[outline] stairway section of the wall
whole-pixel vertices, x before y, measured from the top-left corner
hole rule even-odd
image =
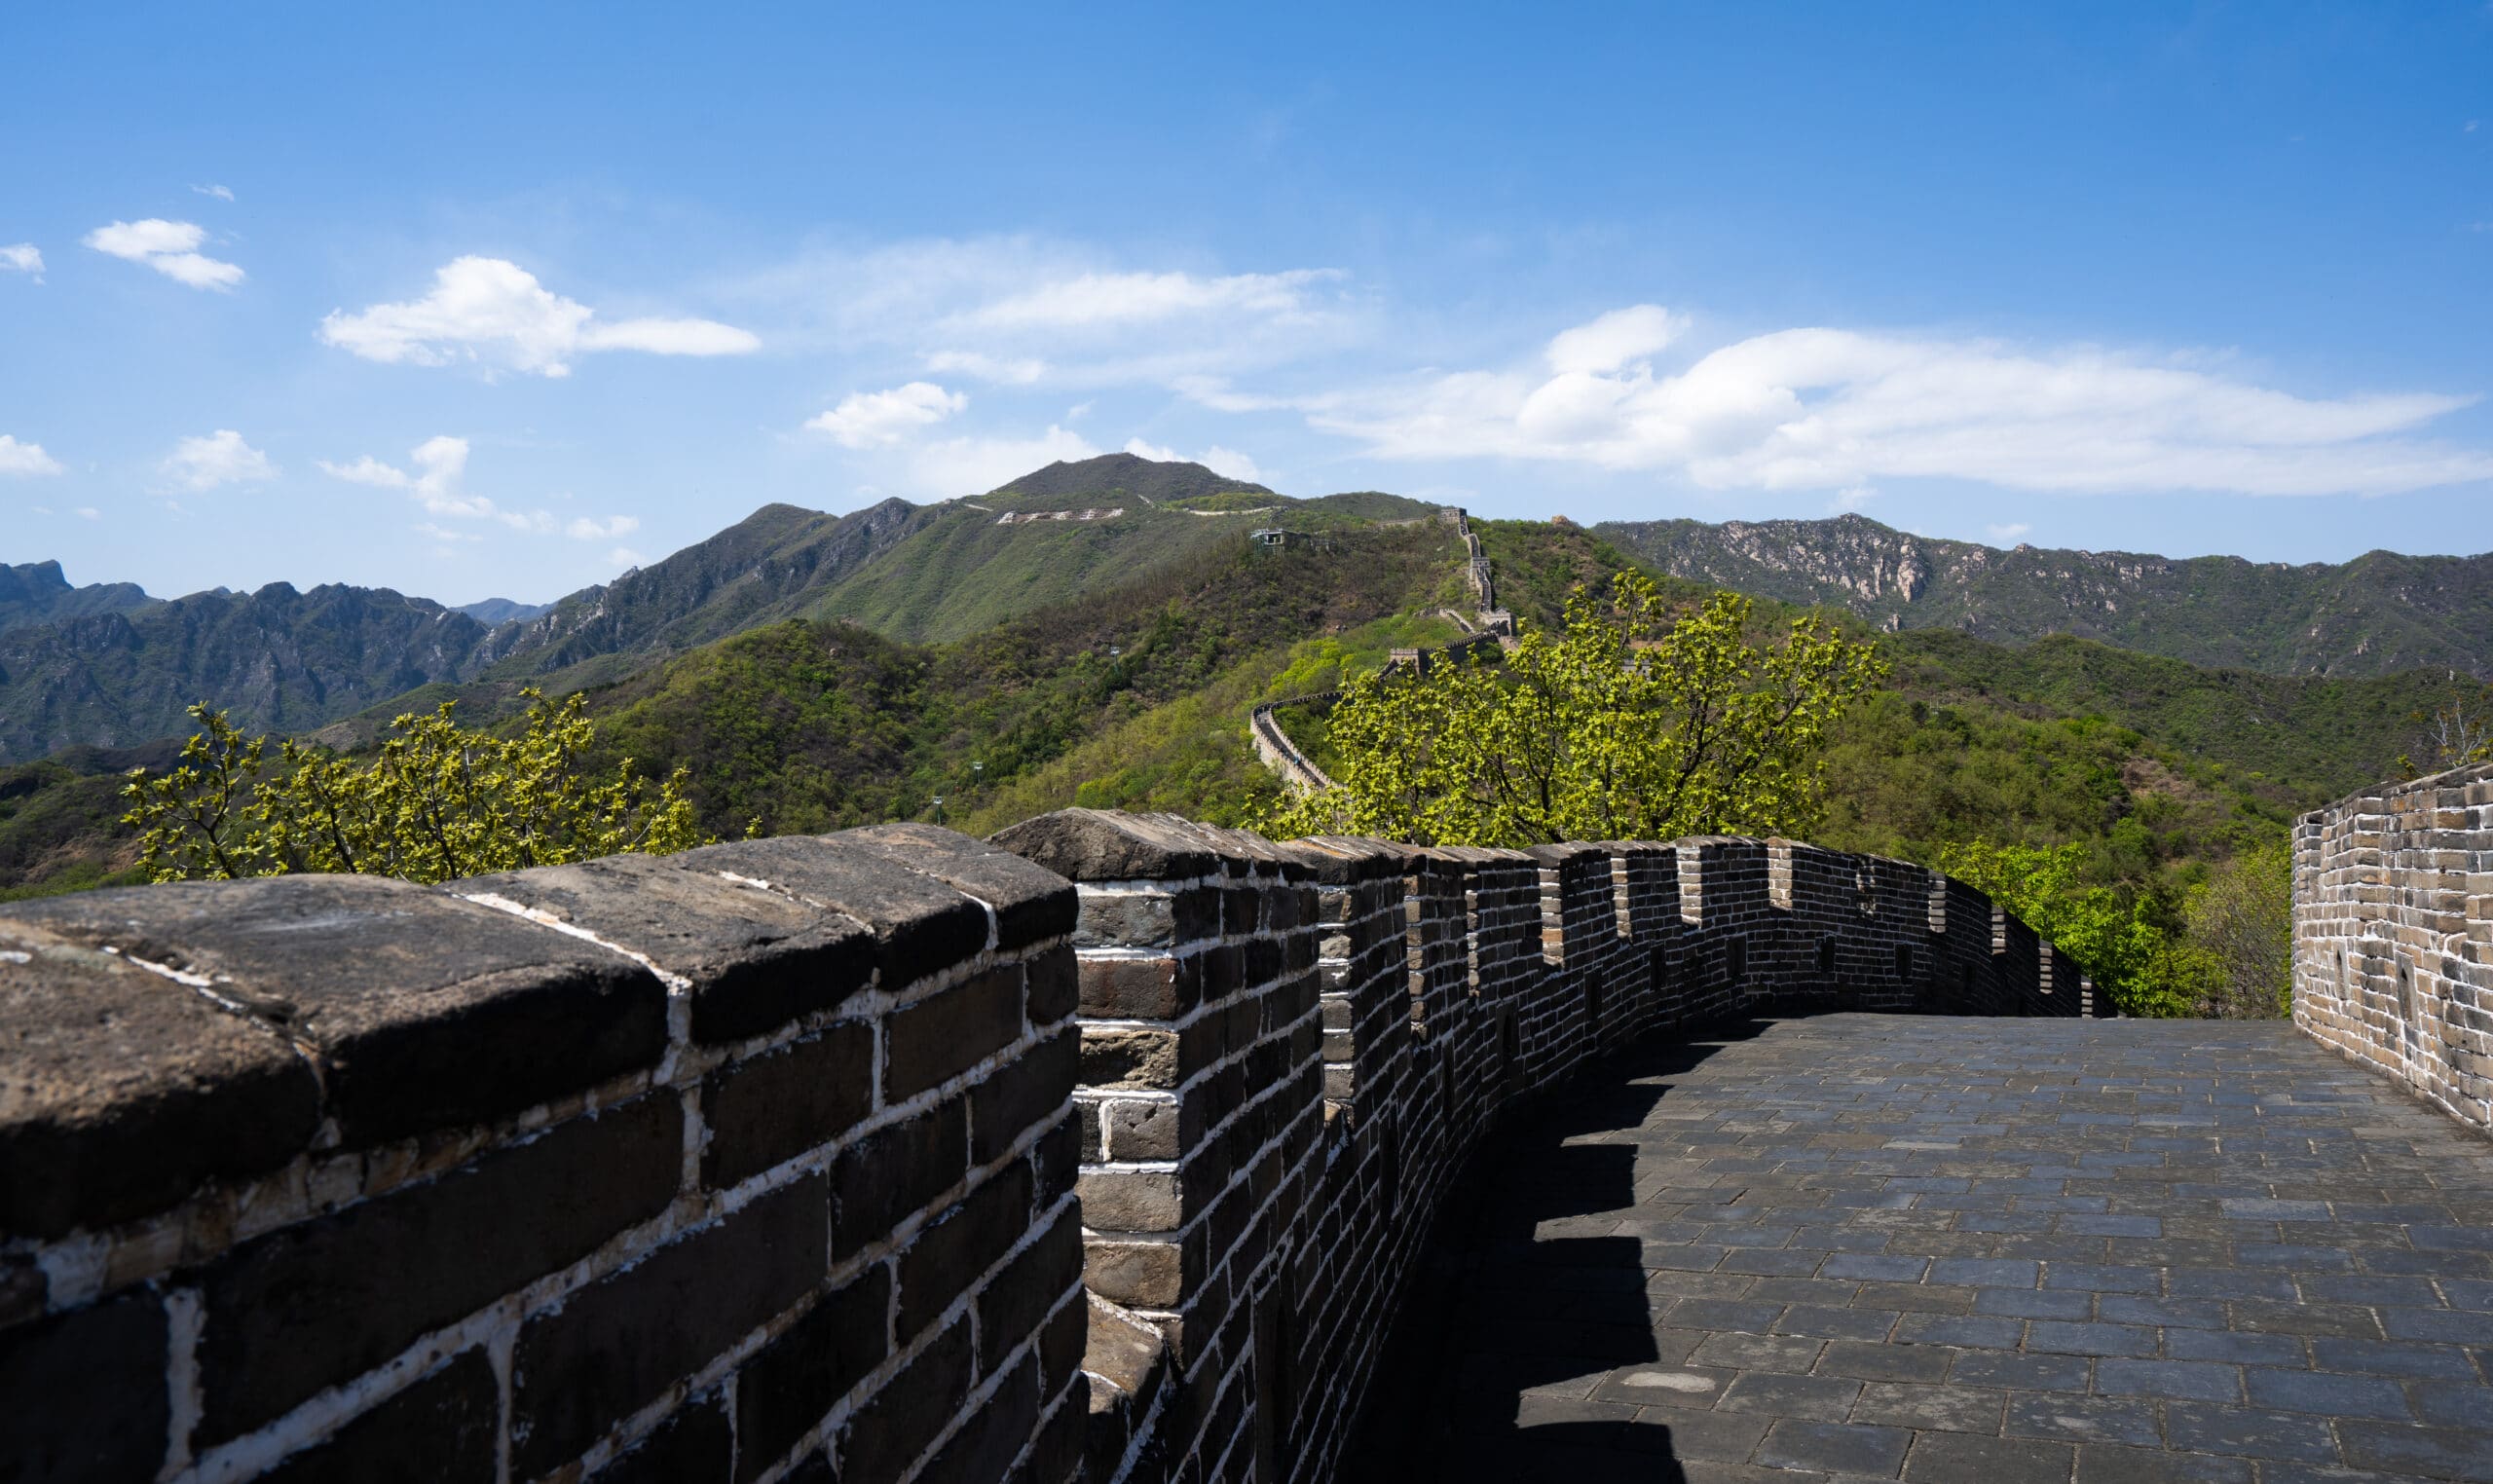
[[[0,1114],[0,1454],[16,1478],[727,1479],[963,1477],[1068,1478],[1078,1465],[1085,1324],[1075,1200],[1073,891],[1027,862],[949,833],[904,826],[514,872],[430,889],[371,877],[309,876],[98,892],[0,910],[0,1033],[10,1057]]]
[[[2493,763],[2360,793],[2298,819],[2293,839],[2293,1013],[2296,1023],[2316,1039],[2402,1082],[2462,1120],[2493,1129]]]

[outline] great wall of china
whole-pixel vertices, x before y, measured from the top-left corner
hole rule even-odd
[[[1629,1039],[1734,1011],[1837,1007],[2069,1017],[2097,1009],[2071,963],[1976,892],[1908,864],[1754,839],[1433,851],[1358,839],[1277,843],[1181,821],[1076,810],[1028,821],[985,843],[926,826],[892,826],[516,872],[434,889],[376,878],[307,876],[112,890],[0,908],[0,1030],[13,1050],[0,1144],[0,1451],[29,1479],[568,1478],[899,1479],[1326,1479],[1433,1213],[1465,1155],[1507,1111]]]

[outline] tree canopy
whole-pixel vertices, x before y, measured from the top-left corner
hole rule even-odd
[[[189,709],[201,729],[186,741],[176,766],[159,775],[135,768],[122,792],[131,805],[123,822],[141,833],[141,865],[152,880],[225,878],[314,872],[383,874],[430,883],[483,872],[578,861],[628,851],[663,854],[702,843],[681,771],[657,784],[635,775],[631,760],[594,775],[581,762],[594,734],[577,692],[551,706],[533,689],[524,730],[509,738],[458,725],[451,701],[429,716],[399,715],[391,737],[370,755],[348,757],[282,737],[273,763],[266,736],[246,737],[204,702]]]
[[[1775,643],[1751,641],[1751,600],[1720,592],[1693,612],[1675,613],[1649,578],[1626,571],[1614,576],[1606,601],[1581,590],[1569,598],[1560,631],[1527,631],[1500,662],[1440,662],[1425,669],[1403,665],[1350,681],[1327,720],[1338,788],[1284,802],[1266,827],[1281,835],[1342,832],[1434,844],[1519,846],[1571,839],[1661,838],[1703,834],[1804,835],[1823,814],[1826,729],[1887,672],[1869,645],[1847,640],[1823,618],[1797,617]]]

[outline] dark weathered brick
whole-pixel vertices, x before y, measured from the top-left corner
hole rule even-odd
[[[895,991],[944,968],[973,958],[987,943],[988,921],[986,908],[937,879],[912,870],[896,870],[887,852],[842,835],[793,836],[730,842],[698,848],[675,858],[690,869],[726,872],[768,882],[796,898],[863,922],[874,935],[876,968],[883,988]]]
[[[749,1479],[779,1461],[850,1389],[889,1354],[890,1275],[887,1265],[877,1263],[827,1297],[742,1367],[737,1384],[738,1479]]]
[[[419,1338],[585,1254],[615,1235],[663,1211],[681,1183],[681,1108],[674,1095],[659,1094],[558,1126],[535,1139],[438,1177],[259,1238],[210,1268],[200,1283],[207,1318],[201,1347],[205,1439],[219,1440],[255,1428],[318,1391],[378,1364]]]
[[[834,1254],[843,1260],[870,1245],[887,1239],[893,1227],[959,1181],[967,1167],[967,1123],[965,1099],[955,1096],[925,1112],[883,1128],[839,1154],[832,1169]]]
[[[1029,1442],[1039,1416],[1040,1396],[1035,1357],[1026,1357],[999,1382],[994,1391],[973,1410],[929,1465],[925,1476],[964,1484],[998,1484]]]
[[[594,1476],[597,1484],[727,1484],[735,1456],[734,1429],[721,1395],[713,1394],[688,1401],[660,1426]]]
[[[981,1373],[990,1375],[1012,1350],[1034,1336],[1044,1319],[1081,1280],[1083,1262],[1079,1212],[1066,1208],[1001,1272],[977,1298]]]
[[[275,1031],[221,1011],[197,992],[101,952],[0,921],[0,1047],[6,1047],[5,1086],[0,1086],[0,1234],[55,1238],[78,1226],[97,1228],[169,1207],[205,1179],[242,1179],[279,1167],[308,1145],[318,1121],[319,1086],[311,1064]]]
[[[1028,1230],[1031,1207],[1031,1178],[1027,1163],[1016,1160],[986,1179],[949,1213],[923,1230],[905,1251],[899,1261],[900,1296],[897,1333],[904,1346],[964,1292]]]
[[[984,1166],[999,1157],[1023,1134],[1056,1117],[1067,1104],[1074,1087],[1080,1047],[1078,1030],[1069,1026],[1005,1063],[970,1091],[971,1161]]]
[[[840,840],[876,851],[895,863],[933,877],[987,905],[995,912],[999,948],[1007,951],[1071,931],[1076,906],[1075,891],[1066,879],[1009,851],[938,827],[902,821],[845,832]]]
[[[264,1477],[274,1484],[321,1484],[325,1481],[351,1479],[360,1484],[477,1484],[497,1478],[500,1397],[493,1369],[481,1351],[470,1351],[348,1424],[323,1444],[294,1455]]]
[[[1020,964],[1000,965],[892,1011],[885,1023],[884,1096],[895,1104],[957,1075],[1019,1037],[1023,1029],[1023,974]]]
[[[873,1105],[873,1027],[859,1021],[839,1021],[805,1039],[714,1070],[703,1082],[702,1113],[712,1138],[704,1154],[703,1181],[713,1188],[726,1187],[837,1138],[867,1116]]]
[[[627,853],[583,863],[486,875],[449,883],[446,889],[462,896],[502,898],[568,922],[689,981],[693,1038],[710,1045],[762,1034],[813,1012],[834,1008],[870,982],[874,963],[874,936],[865,925],[845,915],[688,864],[686,855],[658,858]]]
[[[1032,1024],[1042,1026],[1054,1023],[1075,1013],[1079,998],[1078,959],[1071,946],[1064,946],[1040,951],[1024,961],[1027,978],[1026,1013]]]
[[[655,1063],[665,1044],[665,992],[658,981],[631,960],[508,914],[406,882],[379,876],[307,874],[89,892],[13,907],[11,914],[64,938],[207,976],[224,995],[321,1054],[328,1107],[349,1145],[360,1145],[513,1113]]]
[[[840,1477],[865,1480],[899,1479],[956,1417],[972,1383],[972,1354],[969,1319],[965,1316],[947,1328],[852,1416],[841,1431],[837,1449]]]
[[[534,1476],[575,1458],[624,1417],[787,1308],[820,1280],[827,1265],[823,1177],[810,1176],[760,1199],[569,1298],[560,1309],[538,1316],[524,1326],[513,1354],[513,1470]]]
[[[1021,822],[989,837],[991,843],[1077,882],[1097,882],[1149,879],[1170,880],[1196,877],[1213,870],[1219,858],[1204,841],[1183,835],[1160,821],[1107,811],[1074,807]]]
[[[1094,958],[1078,960],[1079,1007],[1082,1013],[1095,1018],[1117,1019],[1172,1020],[1191,1009],[1200,997],[1203,956],[1162,956],[1131,958]]]
[[[157,1294],[143,1290],[78,1311],[0,1332],[0,1475],[26,1480],[137,1481],[154,1479],[166,1454],[169,1409],[167,1391],[167,1318]]]

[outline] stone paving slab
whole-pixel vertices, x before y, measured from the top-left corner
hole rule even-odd
[[[1402,1374],[1373,1407],[1354,1465],[1391,1459],[1406,1477],[1790,1483],[1796,1480],[2301,1484],[2372,1478],[2493,1479],[2493,1144],[2279,1024],[2202,1021],[2066,1021],[1838,1015],[1763,1023],[1627,1053],[1497,1141],[1438,1239],[1418,1341],[1397,1338]]]

